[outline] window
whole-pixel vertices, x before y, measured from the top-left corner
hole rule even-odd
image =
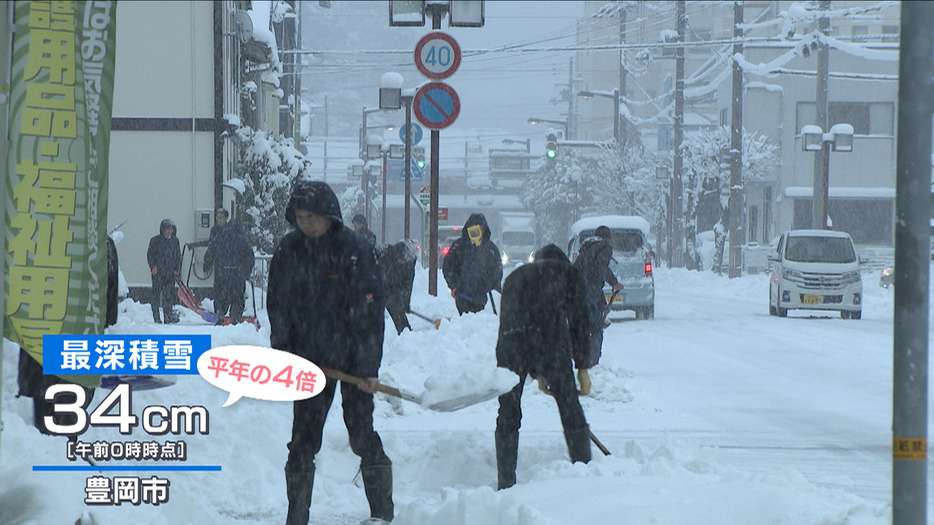
[[[833,230],[848,232],[855,243],[860,244],[890,245],[894,240],[894,200],[884,199],[830,198],[828,214],[833,223]],[[795,198],[794,205],[793,229],[806,229],[812,227],[811,218],[811,198]]]
[[[899,25],[882,25],[882,33],[885,35],[899,35]]]
[[[862,25],[854,25],[851,29],[851,34],[855,37],[868,35],[868,26]]]
[[[854,129],[854,134],[861,135],[883,135],[892,136],[894,132],[894,103],[840,102],[830,102],[828,106],[829,127],[839,123],[850,123]],[[802,126],[816,123],[816,104],[812,102],[798,102],[796,108],[796,133],[800,133]]]
[[[856,261],[856,256],[851,240],[844,237],[806,236],[789,236],[785,253],[785,258],[791,261],[804,262],[843,263],[851,263]]]

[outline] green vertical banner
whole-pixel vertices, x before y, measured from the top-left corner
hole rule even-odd
[[[101,334],[104,328],[107,278],[106,254],[109,140],[114,80],[116,8],[115,1],[15,1],[10,128],[11,141],[6,173],[6,211],[5,224],[6,290],[5,335],[21,346],[41,364],[43,334]],[[97,386],[99,376],[62,376],[84,386]]]

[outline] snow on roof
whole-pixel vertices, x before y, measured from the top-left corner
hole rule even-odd
[[[828,192],[830,197],[843,198],[895,198],[895,189],[883,187],[837,187],[831,186]],[[790,197],[811,197],[814,189],[810,186],[801,187],[797,186],[790,186],[785,188],[785,196]]]
[[[602,225],[604,225],[612,229],[637,229],[648,235],[650,230],[650,226],[647,220],[638,216],[608,215],[606,216],[589,217],[580,219],[571,226],[571,231],[573,235],[577,235],[583,231],[588,230],[593,230]]]
[[[849,237],[848,233],[842,231],[811,229],[801,229],[799,230],[791,230],[788,232],[789,236],[800,237],[798,236],[819,237]]]

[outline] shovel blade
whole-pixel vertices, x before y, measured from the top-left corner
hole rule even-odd
[[[505,393],[502,389],[491,388],[486,390],[462,395],[446,399],[427,402],[423,405],[428,409],[441,412],[452,412],[496,398]]]

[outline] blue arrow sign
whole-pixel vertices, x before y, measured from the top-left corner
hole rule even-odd
[[[416,123],[412,122],[410,125],[411,130],[410,132],[412,140],[412,145],[418,144],[421,140],[423,136],[423,132],[421,127]],[[399,137],[404,145],[406,141],[406,126],[404,125],[400,127]]]

